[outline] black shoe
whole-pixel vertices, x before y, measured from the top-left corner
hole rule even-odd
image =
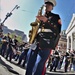
[[[8,61],[11,62],[11,59]]]
[[[22,67],[25,67],[25,64],[23,64]]]
[[[56,70],[53,71],[56,72]]]
[[[20,63],[15,64],[18,65],[20,65]]]
[[[14,60],[17,61],[17,59]]]
[[[54,69],[54,72],[56,72],[56,69]]]
[[[67,72],[66,70],[65,72]]]
[[[49,70],[52,71],[52,69]]]
[[[6,56],[5,58],[7,60],[8,60]]]

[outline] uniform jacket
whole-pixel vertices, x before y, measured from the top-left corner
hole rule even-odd
[[[45,22],[41,22],[40,27],[40,28],[44,30],[45,29],[49,29],[53,32],[42,32],[44,31],[39,32],[39,39],[38,37],[39,41],[38,39],[39,43],[39,46],[42,48],[50,48],[55,49],[56,46],[58,42],[60,35],[59,34],[61,31],[61,22],[60,18],[58,14],[50,13],[52,12],[48,12],[44,15],[48,18],[47,22],[43,23]]]

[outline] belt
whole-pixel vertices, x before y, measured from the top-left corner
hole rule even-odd
[[[50,29],[39,29],[39,32],[52,32],[52,30]]]

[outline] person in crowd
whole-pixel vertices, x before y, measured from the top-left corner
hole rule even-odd
[[[75,50],[73,50],[73,69],[75,72]]]
[[[22,63],[22,67],[26,67],[25,66],[27,55],[27,53],[29,49],[30,48],[24,49],[25,45],[27,44],[25,42],[20,46],[23,47],[23,49],[21,55],[19,56],[19,60],[17,64],[18,65],[20,65]],[[22,60],[24,60],[23,63],[22,62]]]
[[[70,63],[71,60],[70,51],[69,49],[67,53],[66,51],[65,60],[65,72],[69,71],[68,70],[68,67]]]
[[[3,29],[2,28],[3,24],[1,22],[0,25],[0,45],[2,42],[1,41],[3,37]]]
[[[3,36],[3,29],[2,28],[3,24],[1,22],[0,24],[0,38],[4,37]]]
[[[52,56],[50,55],[48,59],[47,69],[51,64],[52,62]]]
[[[59,54],[60,53],[56,50],[53,56],[54,58],[52,65],[50,69],[51,72],[54,68],[54,70],[56,73],[56,69],[58,65],[60,59]]]
[[[18,47],[18,43],[19,43],[17,39],[18,36],[15,34],[13,39],[12,40],[13,43],[12,44],[13,50],[14,48],[13,53],[13,58],[17,57],[18,55],[17,56]]]
[[[4,57],[6,53],[7,47],[8,42],[6,41],[7,37],[5,35],[2,40],[2,44],[1,51],[1,55]]]
[[[8,61],[8,55],[9,57],[9,61],[11,62],[13,54],[12,45],[13,41],[12,43],[12,38],[10,36],[10,32],[8,32],[7,37],[8,47],[6,55],[5,59],[6,58]]]
[[[70,56],[70,62],[69,67],[69,71],[71,71],[73,64],[73,59],[74,55],[73,50],[70,50],[70,54],[69,52]]]
[[[58,65],[58,69],[61,69],[64,57],[63,55],[60,55],[60,59]]]

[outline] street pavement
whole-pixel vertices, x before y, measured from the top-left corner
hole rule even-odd
[[[16,63],[7,61],[6,59],[1,56],[0,57],[0,75],[25,75],[25,69],[20,67],[21,66],[18,66],[16,65],[17,61]],[[2,66],[2,71],[1,69]],[[7,73],[6,74],[6,72],[7,72]]]
[[[0,64],[0,75],[6,75],[4,74],[8,75],[12,75],[11,74],[6,68],[7,67],[5,67]]]
[[[7,61],[7,60],[0,55],[0,75],[25,75],[25,71],[26,72],[25,68],[20,65],[18,67],[17,62],[17,61],[12,60],[12,62]],[[75,75],[75,72],[73,71],[65,73],[64,70],[57,70],[57,72],[50,72],[49,69],[50,68],[48,68],[45,75]]]
[[[57,72],[50,72],[48,69],[46,72],[46,75],[75,75],[75,72],[74,71],[70,72],[66,72],[65,74],[65,72],[61,70],[57,70]]]

